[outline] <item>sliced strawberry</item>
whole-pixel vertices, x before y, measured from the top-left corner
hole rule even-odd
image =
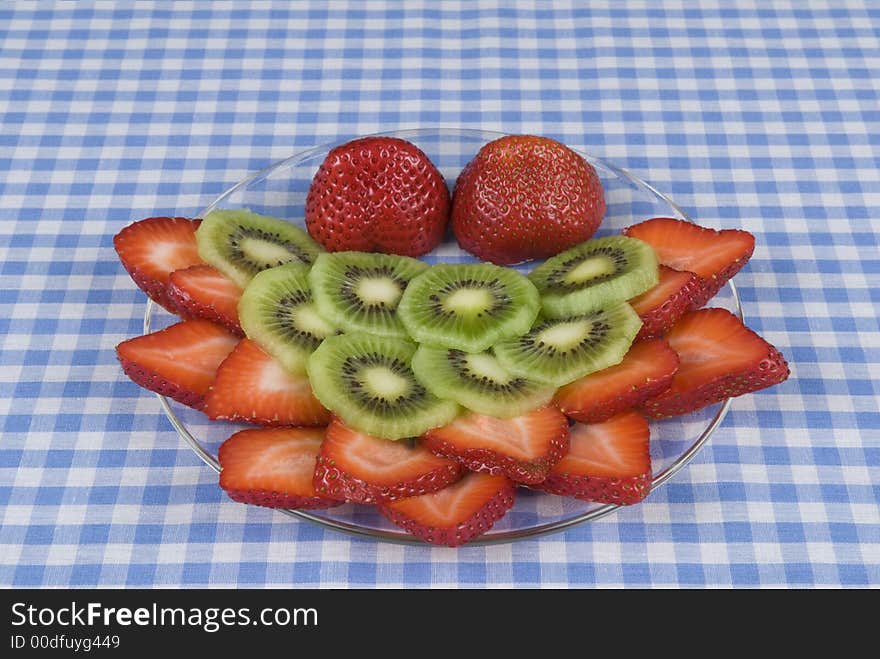
[[[479,473],[469,473],[456,483],[436,492],[380,504],[379,511],[395,524],[428,543],[453,547],[461,545],[488,531],[514,504],[515,484],[505,477]]]
[[[254,342],[248,339],[242,339],[236,348],[220,366],[215,379],[207,395],[203,412],[211,419],[248,422],[266,426],[325,426],[329,421],[329,413],[314,396],[307,376],[291,374]]]
[[[648,242],[654,249],[660,263],[677,270],[693,272],[701,278],[699,290],[695,294],[692,308],[699,308],[718,292],[723,285],[740,270],[753,254],[755,240],[753,234],[740,230],[725,230],[719,231],[702,227],[685,221],[672,218],[654,218],[624,229],[624,234]]]
[[[756,391],[783,382],[789,375],[788,365],[779,351],[754,332],[743,325],[738,318],[725,309],[709,308],[691,312],[680,320],[666,338],[670,346],[679,356],[680,364],[669,389],[643,403],[643,411],[651,417],[660,418],[685,414],[725,399]]]
[[[691,309],[697,297],[703,290],[700,277],[692,272],[680,271],[661,265],[659,269],[659,283],[643,294],[630,300],[629,303],[640,317],[643,323],[642,327],[636,337],[636,341],[663,335],[670,330],[677,320]]]
[[[338,506],[341,502],[321,497],[315,490],[312,481],[315,465],[324,434],[323,428],[265,428],[240,431],[234,434],[221,445],[217,456],[221,465],[220,486],[232,499],[243,503],[274,508],[301,509],[316,509]]]
[[[436,456],[418,443],[411,445],[406,440],[398,441],[385,440],[353,430],[335,417],[327,430],[314,475],[315,488],[323,496],[363,504],[370,504],[437,491],[458,480],[464,471],[456,462]]]
[[[626,505],[637,503],[646,497],[651,488],[651,462],[649,450],[649,427],[647,421],[639,414],[631,411],[620,414],[600,423],[590,424],[575,424],[571,431],[571,447],[569,453],[554,467],[545,481],[532,487],[554,494],[603,503]]]
[[[454,459],[471,470],[505,476],[519,483],[536,483],[545,479],[552,465],[559,461],[568,449],[569,424],[565,416],[554,406],[546,406],[517,417],[504,419],[473,413],[460,416],[450,424],[428,431],[423,438],[424,444],[437,455]]]
[[[123,370],[135,383],[149,390],[169,397],[200,410],[219,366],[238,343],[238,339],[222,327],[204,320],[191,320],[178,323],[162,330],[122,342],[116,348]]]
[[[195,265],[204,265],[198,253],[195,231],[201,221],[178,217],[151,217],[131,224],[114,236],[114,246],[123,265],[139,288],[155,301],[173,313],[177,312],[167,293],[167,286],[172,272]]]
[[[171,274],[167,292],[171,305],[183,316],[193,318],[202,318],[221,324],[234,333],[244,337],[238,318],[238,303],[243,290],[232,280],[218,270],[208,265],[197,265],[175,271]]]
[[[588,375],[561,388],[557,393],[554,401],[565,414],[571,418],[585,423],[596,423],[639,405],[646,400],[655,396],[668,388],[678,367],[679,359],[664,339],[651,339],[634,343],[624,358],[619,364]]]

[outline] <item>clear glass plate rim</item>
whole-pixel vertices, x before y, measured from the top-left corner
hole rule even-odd
[[[622,506],[608,504],[571,517],[519,530],[511,530],[488,534],[471,542],[466,546],[484,546],[534,538],[568,529],[574,526],[606,516]],[[279,510],[285,514],[312,522],[326,528],[353,536],[380,540],[397,544],[427,546],[422,541],[406,533],[367,528],[339,520],[325,518],[307,511],[293,510]],[[709,423],[693,443],[668,467],[653,477],[651,491],[663,485],[689,463],[702,448],[723,420],[729,409],[732,399],[725,399]],[[331,148],[340,142],[333,142],[306,148],[258,170],[229,188],[203,210],[199,217],[203,217],[229,197],[285,165]],[[608,171],[656,197],[673,209],[679,218],[689,222],[694,222],[678,205],[651,185],[608,161],[574,149],[592,164]],[[216,458],[193,436],[175,413],[166,397],[156,394],[164,413],[178,434],[204,463],[219,474],[220,466]],[[507,133],[478,129],[434,127],[388,131],[373,134],[406,138],[416,138],[423,135],[450,131],[462,136],[489,140],[503,137]],[[740,319],[744,317],[740,298],[733,280],[726,283],[733,297],[734,311]],[[145,310],[143,329],[145,334],[150,332],[155,304],[148,299]]]

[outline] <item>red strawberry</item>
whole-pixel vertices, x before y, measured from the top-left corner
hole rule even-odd
[[[194,318],[203,318],[220,324],[240,336],[244,335],[239,323],[237,306],[243,290],[232,280],[218,270],[208,265],[196,265],[172,273],[167,291],[168,298],[181,315]]]
[[[620,414],[600,423],[590,424],[574,424],[571,433],[571,448],[569,454],[553,467],[546,481],[532,487],[554,494],[603,503],[626,505],[637,503],[646,497],[650,490],[652,480],[649,447],[649,427],[647,421],[637,413],[631,411]]]
[[[448,425],[428,431],[423,438],[424,444],[436,454],[459,461],[470,470],[505,476],[519,483],[536,483],[544,480],[553,464],[559,461],[568,449],[569,424],[566,418],[556,407],[546,406],[514,418],[502,419],[475,413],[468,413],[459,417]]]
[[[442,175],[423,152],[412,143],[392,137],[366,137],[349,142],[331,150],[321,165],[313,180],[307,196],[305,214],[307,228],[312,237],[330,251],[375,251],[417,257],[430,251],[442,241],[448,219],[450,202],[448,189]]]
[[[754,332],[743,325],[738,318],[725,309],[709,308],[691,312],[681,319],[666,337],[670,347],[679,355],[680,365],[669,389],[644,403],[643,409],[650,417],[659,418],[686,414],[725,399],[756,391],[783,382],[789,375],[788,365],[779,351]]]
[[[216,324],[202,320],[190,320],[175,324],[165,329],[119,343],[116,350],[124,372],[137,384],[149,390],[169,397],[200,410],[219,366],[238,343],[238,338]]]
[[[114,236],[114,245],[123,265],[134,281],[148,296],[171,312],[176,313],[176,309],[168,298],[166,289],[172,272],[194,265],[204,265],[198,254],[195,233],[200,221],[179,217],[151,217],[131,224]]]
[[[639,405],[650,398],[669,388],[674,374],[678,370],[679,358],[664,339],[652,339],[646,341],[634,343],[624,358],[619,364],[586,376],[561,388],[556,395],[555,402],[564,413],[575,420],[587,423],[597,423]]]
[[[216,377],[207,395],[203,412],[211,419],[248,422],[268,426],[323,426],[329,422],[329,413],[314,396],[307,376],[291,374],[254,342],[243,338],[235,349],[218,368]]]
[[[315,488],[322,496],[358,503],[369,504],[438,491],[462,477],[463,470],[457,463],[434,455],[418,443],[412,446],[406,441],[394,441],[382,439],[353,430],[335,417],[327,430],[314,475]]]
[[[606,206],[601,183],[596,171],[579,155],[561,143],[542,137],[521,135],[504,137],[484,145],[458,176],[453,197],[452,224],[459,245],[481,259],[504,265],[552,256],[590,238],[595,232],[605,214]]]
[[[505,477],[478,473],[470,473],[456,483],[436,492],[380,504],[379,511],[395,524],[428,543],[453,547],[461,545],[486,532],[513,506],[515,495],[515,485]]]
[[[312,481],[313,472],[324,434],[324,428],[272,428],[246,430],[235,433],[221,445],[218,455],[222,470],[220,474],[220,485],[234,501],[273,508],[302,509],[317,509],[338,506],[340,502],[321,497],[315,490]]]
[[[701,278],[692,272],[680,271],[661,265],[659,269],[659,283],[638,297],[631,299],[629,303],[644,322],[636,338],[636,341],[663,335],[668,332],[678,319],[691,309],[697,295],[702,294]]]
[[[672,218],[654,218],[624,229],[624,234],[648,242],[654,249],[660,263],[678,270],[693,272],[701,278],[701,286],[694,299],[692,308],[699,308],[715,295],[725,283],[737,273],[752,255],[755,243],[754,236],[746,231],[730,229],[719,231],[702,227],[685,221]]]

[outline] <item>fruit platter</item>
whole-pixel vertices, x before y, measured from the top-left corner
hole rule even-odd
[[[754,238],[745,231],[692,222],[674,203],[630,173],[546,138],[449,129],[424,129],[373,136],[312,149],[267,167],[229,190],[195,217],[150,217],[121,228],[113,241],[122,264],[147,297],[143,336],[128,338],[116,348],[123,372],[135,383],[156,393],[171,423],[199,456],[220,474],[218,486],[234,501],[281,510],[333,529],[390,541],[454,546],[505,542],[561,530],[640,502],[690,461],[722,420],[732,399],[785,381],[789,368],[780,352],[747,327],[732,279],[754,251]]]

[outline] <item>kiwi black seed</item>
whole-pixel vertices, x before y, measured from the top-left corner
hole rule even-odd
[[[228,276],[244,288],[258,272],[295,260],[309,267],[323,250],[304,230],[287,221],[277,218],[255,214],[246,209],[225,209],[209,212],[202,221],[196,233],[200,257]]]
[[[619,303],[586,314],[561,318],[540,317],[526,334],[497,344],[493,349],[501,365],[511,373],[553,386],[562,386],[590,373],[612,366],[620,362],[628,350],[641,326],[641,319],[627,303]]]
[[[450,400],[442,400],[430,392],[412,370],[411,361],[417,347],[410,341],[394,337],[383,337],[362,333],[350,333],[327,338],[308,359],[308,372],[314,393],[319,400],[352,428],[374,436],[394,440],[417,436],[432,428],[449,423],[459,412],[458,404]]]
[[[405,291],[398,308],[398,313],[410,336],[420,343],[441,347],[455,348],[472,353],[482,352],[498,341],[519,335],[528,330],[537,315],[540,304],[537,290],[529,280],[514,270],[484,263],[480,264],[436,264],[413,279]]]
[[[306,370],[306,360],[325,338],[336,333],[336,328],[319,314],[314,304],[308,281],[308,267],[301,262],[292,262],[258,273],[245,288],[238,306],[240,323],[246,335],[279,361],[289,372],[304,374]]]
[[[524,414],[549,402],[555,393],[554,387],[537,383],[528,378],[512,374],[503,367],[491,351],[479,353],[469,353],[453,348],[440,348],[424,346],[419,347],[412,361],[413,372],[424,382],[431,392],[441,398],[453,400],[469,410],[494,417],[507,418]]]
[[[630,299],[656,285],[658,281],[658,260],[651,246],[640,240],[623,236],[611,236],[584,242],[549,259],[529,274],[529,278],[537,287],[541,295],[542,312],[545,316],[557,318],[582,314]]]
[[[348,332],[365,332],[385,336],[407,337],[407,332],[397,314],[397,307],[410,280],[428,268],[427,264],[415,259],[403,256],[355,252],[336,252],[319,254],[309,274],[309,279],[317,307],[320,313],[335,325]]]

